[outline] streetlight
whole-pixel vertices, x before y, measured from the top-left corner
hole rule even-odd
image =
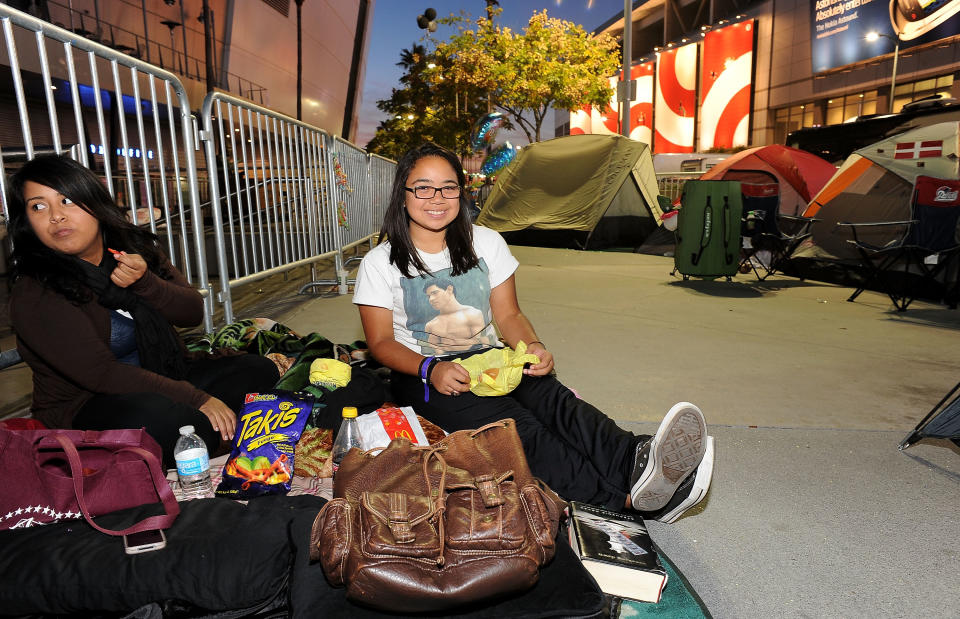
[[[888,107],[889,113],[893,113],[894,99],[898,60],[899,44],[900,41],[899,36],[895,36],[875,31],[870,31],[865,38],[868,42],[875,42],[881,37],[887,38],[894,41],[895,46],[894,51],[892,73],[890,93]]]
[[[173,57],[171,60],[171,70],[176,70],[176,56],[174,30],[182,25],[182,23],[177,21],[168,19],[161,22],[164,25],[168,27],[170,33],[171,45],[171,52]],[[185,73],[182,67],[181,69],[181,73]]]
[[[618,99],[622,102],[621,133],[628,138],[630,134],[630,114],[631,102],[634,98],[636,81],[632,79],[632,22],[633,2],[629,0],[624,0],[624,28],[622,42],[622,75],[618,87]]]

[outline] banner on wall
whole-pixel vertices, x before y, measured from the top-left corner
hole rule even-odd
[[[895,43],[892,37],[900,36],[900,50],[960,34],[960,0],[811,0],[811,31],[812,71],[816,73],[893,52]],[[865,40],[870,31],[885,35],[872,42]]]
[[[754,20],[749,20],[706,33],[703,42],[703,62],[701,82],[700,109],[700,151],[706,151],[714,147],[727,148],[748,145],[753,65]]]
[[[654,109],[655,119],[654,128],[655,132],[654,153],[670,153],[693,152],[696,97],[696,80],[698,44],[692,43],[679,48],[659,52],[656,71]]]
[[[636,89],[636,98],[631,104],[631,138],[649,144],[651,143],[652,133],[653,80],[654,67],[653,63],[643,63],[632,67],[631,78],[637,80]],[[571,114],[570,134],[620,134],[619,118],[620,114],[620,106],[616,96],[617,83],[620,79],[619,75],[609,78],[610,86],[614,89],[614,93],[607,105],[603,110],[588,106]]]

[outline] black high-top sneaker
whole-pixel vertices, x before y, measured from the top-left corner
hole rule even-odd
[[[631,501],[633,510],[651,512],[662,509],[671,499],[684,479],[699,466],[706,449],[706,426],[703,414],[697,406],[687,402],[680,402],[672,407],[662,421],[655,435],[637,448],[631,480]]]
[[[655,520],[669,524],[675,522],[685,513],[700,503],[705,497],[711,484],[715,458],[715,448],[714,437],[708,436],[706,440],[706,449],[703,457],[697,469],[683,480],[668,503],[658,511],[643,514],[644,518]]]

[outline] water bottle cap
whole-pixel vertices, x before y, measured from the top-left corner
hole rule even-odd
[[[357,417],[358,413],[356,407],[343,407],[342,412],[342,418],[353,418]]]
[[[179,433],[184,436],[187,436],[194,433],[195,429],[193,425],[187,425],[179,428]]]

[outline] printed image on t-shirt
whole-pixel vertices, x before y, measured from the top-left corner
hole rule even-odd
[[[450,267],[431,274],[401,280],[404,310],[407,317],[406,327],[410,330],[420,346],[423,354],[442,355],[489,347],[496,345],[496,335],[492,327],[492,315],[489,303],[490,291],[487,265],[481,257],[479,266],[463,274],[452,276]]]

